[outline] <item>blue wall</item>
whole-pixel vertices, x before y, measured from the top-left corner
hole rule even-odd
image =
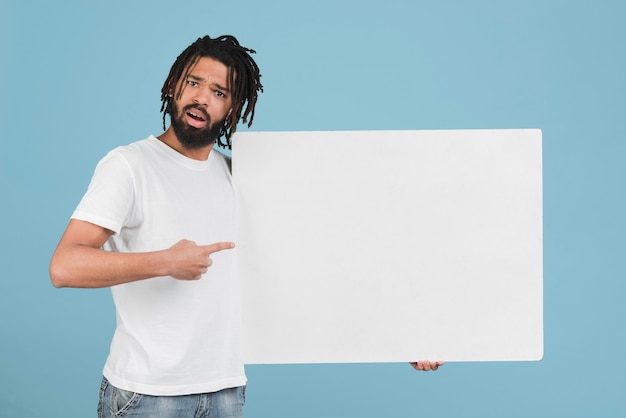
[[[251,417],[611,417],[626,416],[623,398],[626,372],[624,323],[626,202],[625,183],[626,9],[620,1],[529,0],[525,1],[323,0],[304,2],[281,0],[218,2],[108,1],[104,2],[2,0],[0,7],[0,178],[2,250],[0,254],[0,417],[94,417],[101,370],[115,322],[109,290],[56,290],[48,283],[48,261],[72,211],[85,190],[96,162],[111,148],[161,132],[159,89],[176,55],[200,35],[234,33],[244,45],[256,49],[266,91],[260,100],[253,130],[426,129],[479,128],[542,128],[544,140],[545,282],[545,358],[533,363],[450,363],[436,373],[417,373],[406,364],[250,366],[247,415]]]

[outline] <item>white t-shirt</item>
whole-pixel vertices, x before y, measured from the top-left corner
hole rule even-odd
[[[212,254],[213,264],[199,281],[183,281],[168,277],[158,277],[111,287],[116,309],[117,325],[103,374],[115,387],[144,394],[167,396],[211,392],[246,384],[241,349],[241,319],[239,284],[234,262],[234,249]],[[114,233],[104,246],[105,250],[123,252],[143,252],[167,249],[183,238],[194,241],[199,245],[235,240],[234,197],[229,169],[225,158],[214,149],[206,161],[192,160],[177,152],[153,136],[114,150],[99,162],[87,192],[71,217],[111,229]]]

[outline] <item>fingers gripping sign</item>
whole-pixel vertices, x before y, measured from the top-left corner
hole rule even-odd
[[[219,242],[207,245],[197,245],[195,242],[183,239],[175,244],[167,250],[168,256],[168,271],[170,276],[180,280],[199,280],[203,274],[207,272],[212,263],[211,255],[217,252],[234,248],[235,244],[231,242]]]
[[[442,361],[434,361],[423,360],[416,362],[412,362],[410,363],[413,368],[420,371],[436,371],[439,367],[443,365],[445,363]]]

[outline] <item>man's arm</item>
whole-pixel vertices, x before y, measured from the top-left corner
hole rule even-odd
[[[207,245],[196,245],[193,241],[182,240],[167,249],[159,251],[140,253],[121,253],[105,251],[100,248],[112,234],[110,230],[88,222],[72,219],[53,254],[50,266],[50,277],[54,287],[101,288],[161,276],[170,276],[182,280],[198,280],[205,273],[212,262],[210,258],[211,253],[235,247],[233,243],[223,242]]]

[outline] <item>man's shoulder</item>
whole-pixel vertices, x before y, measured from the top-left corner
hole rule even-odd
[[[137,141],[124,145],[118,146],[112,149],[102,157],[98,163],[98,167],[117,167],[116,170],[123,166],[132,167],[145,160],[148,149],[153,147],[150,143],[150,137],[142,140]]]
[[[152,134],[146,138],[132,142],[128,144],[117,147],[118,150],[132,152],[141,151],[147,148],[153,148],[158,140]]]
[[[151,136],[147,138],[143,139],[123,145],[118,146],[109,151],[108,155],[118,155],[129,156],[136,155],[140,156],[144,154],[147,150],[155,148],[155,141],[159,141],[155,137]]]

